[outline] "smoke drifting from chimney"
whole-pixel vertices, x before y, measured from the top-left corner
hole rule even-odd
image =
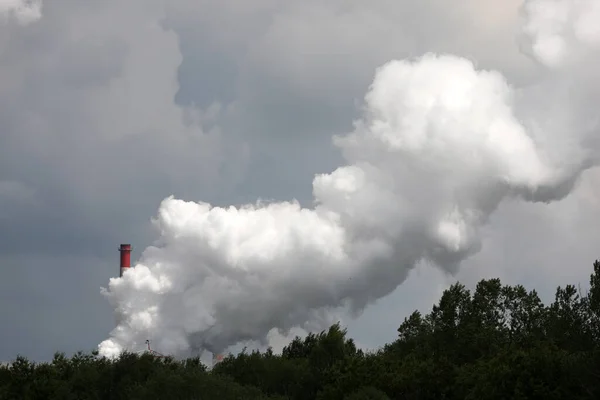
[[[477,70],[470,61],[456,56],[427,54],[415,60],[392,61],[379,68],[365,99],[365,112],[351,133],[333,138],[347,163],[330,173],[316,176],[313,181],[314,207],[307,210],[294,201],[223,208],[171,198],[163,200],[154,223],[160,234],[159,246],[147,247],[136,267],[119,279],[112,279],[103,293],[114,307],[119,322],[108,339],[99,345],[100,353],[108,357],[139,346],[150,336],[165,353],[184,356],[202,348],[217,354],[229,346],[248,339],[265,342],[274,328],[285,333],[291,328],[320,329],[330,323],[328,310],[342,306],[357,311],[394,290],[420,260],[427,260],[446,270],[455,272],[460,262],[480,249],[479,230],[505,197],[518,197],[527,201],[552,201],[566,197],[582,172],[598,161],[590,148],[598,150],[599,123],[594,110],[600,99],[599,80],[587,80],[600,70],[599,53],[600,34],[585,23],[585,15],[596,9],[596,2],[567,2],[570,17],[560,32],[550,32],[547,9],[556,6],[551,0],[533,0],[525,2],[524,36],[531,45],[528,51],[546,70],[545,79],[534,86],[516,91],[499,72]]]

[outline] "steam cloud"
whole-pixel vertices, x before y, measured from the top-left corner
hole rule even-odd
[[[149,336],[163,352],[183,356],[202,349],[218,352],[238,342],[252,339],[264,342],[272,329],[287,330],[321,321],[329,308],[348,307],[356,312],[400,286],[416,263],[424,259],[452,272],[481,246],[478,231],[503,199],[516,196],[528,201],[551,201],[566,197],[583,171],[595,165],[599,125],[594,108],[600,101],[599,79],[590,80],[600,69],[599,55],[600,39],[600,4],[597,0],[579,1],[530,0],[524,3],[523,47],[544,67],[545,74],[534,86],[514,90],[499,72],[477,70],[470,61],[456,56],[427,54],[415,60],[392,61],[379,68],[365,99],[365,111],[351,134],[333,138],[348,163],[329,174],[316,175],[313,182],[314,207],[307,210],[294,201],[224,208],[170,198],[164,199],[154,222],[161,235],[156,247],[146,248],[138,264],[121,278],[111,279],[108,290],[102,291],[115,308],[118,325],[99,347],[101,355],[113,356],[126,349],[139,349]]]
[[[21,24],[26,25],[40,19],[42,15],[42,0],[0,0],[0,17],[13,17]]]

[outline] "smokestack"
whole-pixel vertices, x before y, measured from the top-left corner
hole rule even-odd
[[[130,268],[130,255],[132,248],[130,244],[121,244],[119,249],[120,255],[120,277],[122,277],[125,271]]]
[[[212,367],[214,367],[214,366],[222,361],[223,361],[224,357],[223,354],[219,354],[213,353],[212,358]]]

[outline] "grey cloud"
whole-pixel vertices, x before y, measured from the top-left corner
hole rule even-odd
[[[517,83],[525,80],[535,72],[533,63],[521,54],[515,44],[519,20],[515,17],[519,2],[514,0],[499,6],[492,0],[482,2],[464,1],[452,6],[435,0],[416,3],[378,1],[367,3],[356,2],[344,3],[315,1],[281,3],[263,0],[250,9],[234,2],[190,2],[184,0],[170,2],[167,24],[178,32],[185,50],[194,55],[183,59],[179,76],[192,78],[193,70],[199,76],[191,86],[218,81],[225,74],[228,82],[223,87],[219,101],[235,105],[225,133],[248,143],[250,155],[258,169],[250,168],[248,178],[241,187],[248,188],[248,182],[271,181],[277,180],[274,170],[268,177],[260,166],[265,164],[265,159],[315,159],[315,151],[328,163],[317,162],[309,173],[301,172],[289,181],[309,181],[314,173],[323,172],[320,167],[333,166],[340,157],[331,146],[331,134],[352,131],[352,123],[377,67],[387,60],[420,55],[425,51],[450,52],[476,59],[479,66],[499,68]],[[207,104],[206,92],[212,92],[213,83],[208,83],[193,96],[185,87],[179,91],[179,101],[194,100],[199,104]],[[273,185],[253,185],[253,191],[273,192]],[[231,67],[216,71],[215,62],[219,65],[228,59]],[[277,198],[287,198],[285,190],[280,190]],[[475,14],[484,18],[472,18]]]

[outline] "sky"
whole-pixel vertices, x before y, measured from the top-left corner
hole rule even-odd
[[[0,360],[13,359],[18,353],[37,360],[50,359],[55,351],[92,350],[116,327],[112,308],[100,291],[118,272],[118,244],[132,243],[134,261],[161,235],[152,223],[164,198],[171,197],[223,206],[296,199],[302,206],[312,206],[314,174],[331,172],[345,161],[341,150],[333,144],[332,136],[352,132],[377,71],[387,61],[418,57],[426,53],[454,54],[472,61],[478,68],[499,70],[515,88],[530,86],[543,74],[538,63],[520,51],[521,1],[506,0],[338,1],[143,0],[91,2],[64,0],[30,2],[0,0],[0,322]],[[448,285],[458,280],[472,287],[481,278],[500,277],[504,282],[536,288],[545,301],[551,300],[557,285],[587,284],[600,239],[600,172],[593,168],[584,171],[570,195],[551,203],[531,203],[510,199],[503,200],[481,229],[482,249],[466,258],[453,275],[429,263],[419,262],[392,293],[368,305],[358,317],[343,319],[351,334],[364,348],[374,348],[394,339],[402,319],[415,309],[428,310]]]

